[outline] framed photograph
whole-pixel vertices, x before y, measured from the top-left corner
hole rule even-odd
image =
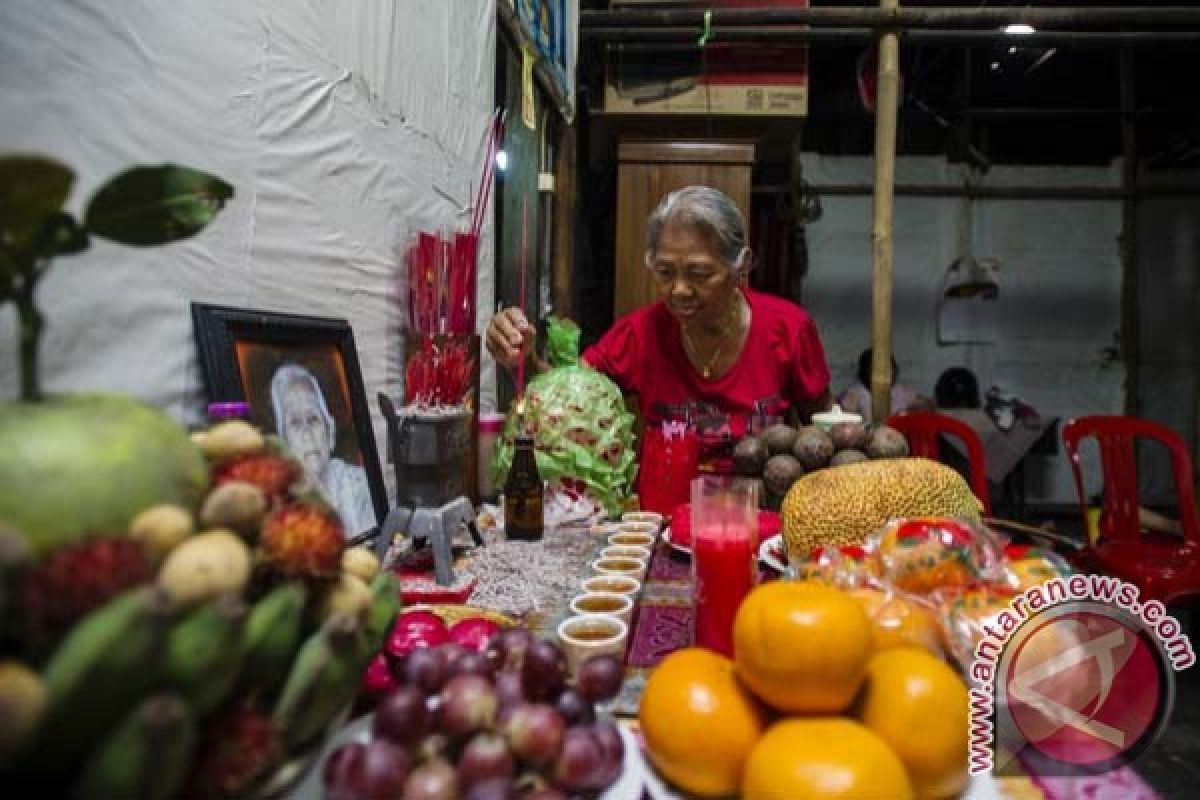
[[[210,402],[245,401],[250,405],[251,421],[266,433],[276,433],[286,441],[314,484],[320,487],[342,519],[348,539],[379,526],[387,515],[388,503],[352,330],[346,320],[305,316],[192,303],[192,317],[204,382]]]

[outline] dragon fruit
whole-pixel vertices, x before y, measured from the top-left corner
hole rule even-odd
[[[529,380],[525,394],[525,426],[535,439],[535,455],[541,478],[553,482],[575,479],[585,485],[590,496],[611,514],[619,513],[625,498],[630,494],[637,471],[637,457],[633,415],[627,410],[620,389],[607,376],[579,362],[579,328],[573,321],[552,317],[548,319],[547,357],[552,369]],[[492,461],[492,477],[501,486],[513,461],[514,441],[521,423],[515,408],[508,416],[502,436],[497,442]]]

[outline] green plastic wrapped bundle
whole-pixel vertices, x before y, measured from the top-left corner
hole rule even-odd
[[[573,321],[549,317],[546,353],[551,369],[529,381],[526,387],[525,425],[535,438],[537,465],[542,478],[549,481],[574,479],[585,485],[590,496],[611,514],[619,513],[625,498],[631,493],[637,469],[634,417],[626,408],[620,389],[610,378],[579,362],[580,329]],[[501,487],[513,460],[515,437],[518,431],[518,416],[515,409],[508,414],[503,434],[494,451],[491,474]]]

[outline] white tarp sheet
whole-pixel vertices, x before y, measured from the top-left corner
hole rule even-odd
[[[33,151],[59,159],[78,173],[68,208],[77,214],[97,186],[132,164],[175,162],[213,172],[235,186],[236,196],[211,226],[192,241],[142,251],[95,240],[86,254],[60,258],[39,287],[39,303],[49,321],[40,362],[47,391],[112,390],[140,396],[189,424],[201,418],[204,400],[189,310],[191,301],[348,319],[354,330],[369,403],[380,390],[400,396],[404,308],[401,248],[411,231],[467,224],[494,100],[495,0],[324,0],[159,3],[151,0],[90,0],[71,2],[8,1],[0,4],[0,152]],[[15,315],[10,307],[0,311],[0,395],[10,398],[17,392]],[[492,307],[492,230],[486,225],[480,251],[479,309]],[[372,408],[380,457],[384,454],[384,424]]]
[[[946,268],[958,257],[966,207],[963,199],[898,196],[895,211],[893,347],[903,381],[930,395],[943,369],[965,365],[977,375],[983,393],[994,383],[1021,397],[1045,415],[1067,418],[1086,413],[1122,413],[1124,368],[1108,356],[1120,327],[1119,201],[1015,200],[975,200],[970,225],[974,255],[1000,260],[995,344],[937,345],[936,309]],[[826,346],[836,392],[853,382],[858,356],[871,342],[872,308],[871,197],[822,197],[823,217],[808,228],[809,269],[803,302],[816,318]],[[1119,186],[1120,164],[1103,168],[995,167],[975,183],[984,186]],[[1030,502],[1073,503],[1076,497],[1066,458],[1031,458],[1028,485]],[[870,184],[873,180],[873,159],[806,157],[804,175],[811,184]],[[896,184],[964,185],[962,168],[937,158],[904,158],[897,159]],[[1099,490],[1099,470],[1091,470],[1090,490]]]

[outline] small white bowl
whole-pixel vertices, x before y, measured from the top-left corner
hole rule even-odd
[[[586,592],[573,598],[569,606],[572,613],[577,615],[598,614],[614,616],[622,620],[628,626],[631,622],[634,604],[629,595],[604,592]]]
[[[634,577],[612,574],[600,574],[585,579],[582,583],[583,592],[593,592],[626,595],[631,598],[635,597],[640,593],[642,586],[641,582]]]
[[[620,559],[621,558],[633,558],[644,562],[648,562],[651,556],[651,551],[645,547],[625,545],[612,545],[604,547],[600,551],[600,557],[605,559],[610,558]]]
[[[645,561],[631,558],[601,558],[591,562],[590,566],[595,574],[602,575],[620,575],[630,577],[640,581],[645,574],[647,565]]]
[[[643,547],[651,550],[656,539],[653,534],[641,532],[620,531],[609,536],[607,541],[610,546],[626,546]]]
[[[619,523],[605,521],[593,524],[590,528],[590,533],[597,536],[609,536],[620,531]]]
[[[856,423],[862,423],[862,416],[858,414],[843,411],[836,403],[830,411],[814,413],[811,418],[813,424],[828,434],[834,425],[845,422]]]
[[[626,523],[633,522],[645,522],[654,524],[657,527],[663,523],[664,517],[661,513],[650,511],[631,511],[622,513],[621,521]]]
[[[558,626],[556,633],[566,657],[570,674],[576,675],[580,664],[595,655],[610,654],[623,659],[628,637],[628,626],[620,618],[602,614],[586,614],[569,617]]]

